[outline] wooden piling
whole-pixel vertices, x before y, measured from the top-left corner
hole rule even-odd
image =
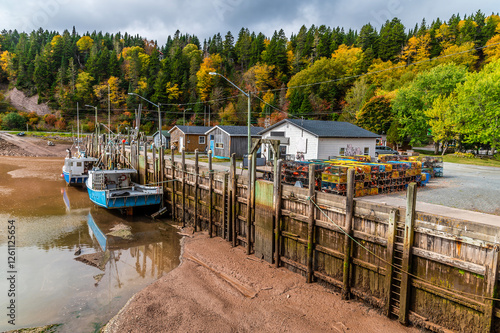
[[[394,246],[396,234],[397,209],[393,209],[390,211],[388,224],[387,241],[386,259],[387,263],[386,266],[385,287],[385,304],[384,311],[386,316],[390,316],[391,312],[390,310],[391,302],[392,280],[393,271],[394,255]]]
[[[237,218],[236,210],[237,204],[236,200],[237,190],[237,186],[236,163],[236,158],[234,152],[231,157],[231,171],[230,169],[231,175],[231,216],[230,220],[231,230],[231,241],[234,248],[237,244],[236,224]]]
[[[165,190],[164,173],[164,150],[163,146],[160,145],[158,151],[158,160],[159,158],[158,165],[158,183],[162,188],[163,192]],[[164,196],[162,196],[162,200],[164,200]],[[163,206],[163,201],[162,204]]]
[[[121,153],[120,162],[122,165],[122,167],[125,167],[126,162],[125,155],[125,143],[121,143]]]
[[[278,268],[280,264],[281,236],[281,231],[282,227],[281,216],[282,192],[281,178],[281,174],[282,160],[275,160],[274,171],[274,209],[275,207],[274,226],[275,233],[274,242],[274,246],[273,246],[275,253],[274,259],[276,268]]]
[[[186,166],[185,155],[185,151],[184,146],[181,150],[181,169],[182,175],[181,173],[181,178],[182,184],[181,182],[182,190],[182,226],[185,227],[186,225],[186,185],[186,179],[185,181],[186,173]]]
[[[145,140],[143,144],[144,150],[144,184],[148,184],[148,154],[147,143]]]
[[[248,180],[247,197],[246,218],[246,223],[247,245],[246,247],[247,251],[247,255],[251,255],[251,214],[252,216],[251,209],[251,200],[252,180],[251,173],[252,156],[250,153],[248,156]]]
[[[497,295],[497,288],[496,286],[498,277],[499,245],[495,245],[491,250],[492,252],[490,256],[491,258],[488,262],[485,268],[486,268],[485,276],[486,284],[485,296],[486,298],[484,319],[485,321],[485,332],[494,332],[495,308],[495,299]]]
[[[158,183],[158,171],[156,155],[156,148],[154,142],[152,145],[152,153],[153,171],[153,183],[157,185]]]
[[[354,168],[349,168],[347,176],[347,189],[346,208],[345,223],[344,252],[343,274],[343,278],[342,299],[346,300],[350,299],[350,276],[352,244],[352,229],[354,206]]]
[[[199,224],[199,152],[197,148],[195,151],[195,169],[194,190],[194,230],[196,231],[200,230],[201,232],[201,227]]]
[[[309,188],[309,200],[308,204],[309,208],[308,227],[307,253],[307,272],[306,283],[312,283],[314,275],[313,268],[313,254],[314,234],[315,212],[315,208],[314,204],[315,200],[315,164],[309,164],[309,175],[308,173],[309,180],[308,184]]]
[[[175,151],[173,147],[172,146],[171,153],[171,200],[172,218],[175,222],[176,216],[176,203],[175,205],[176,199],[176,192],[175,171]]]
[[[213,236],[213,180],[212,159],[212,152],[210,149],[208,152],[208,156],[209,188],[208,208],[209,218],[209,237],[212,238]]]
[[[228,213],[228,207],[230,206],[225,204],[228,202],[227,196],[228,180],[228,174],[224,173],[223,178],[223,187],[222,192],[223,190],[222,197],[222,205],[223,209],[221,213],[222,215],[222,225],[221,236],[223,239],[227,239],[227,230],[226,232],[227,227]]]
[[[407,202],[405,220],[405,222],[402,265],[400,303],[399,320],[401,324],[406,325],[408,324],[408,320],[410,299],[410,278],[407,272],[411,272],[411,265],[414,228],[416,197],[416,189],[417,191],[416,183],[411,183],[408,185],[407,196]]]
[[[253,149],[252,158],[252,164],[251,173],[252,177],[251,200],[251,213],[252,211],[251,218],[251,244],[256,241],[255,240],[255,202],[256,181],[257,175],[256,177],[257,159],[257,149]]]

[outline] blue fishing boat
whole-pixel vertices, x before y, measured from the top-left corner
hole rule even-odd
[[[131,208],[141,206],[157,205],[161,203],[164,189],[160,186],[152,186],[136,184],[131,181],[131,175],[136,174],[138,170],[132,169],[123,169],[105,170],[95,169],[88,172],[88,177],[86,184],[90,200],[97,205],[109,209],[120,209]]]
[[[93,169],[94,164],[99,159],[91,157],[86,157],[83,152],[79,152],[77,156],[71,158],[71,153],[69,150],[68,155],[65,159],[64,164],[62,170],[62,176],[68,185],[73,185],[78,184],[83,185],[88,177],[88,170]]]

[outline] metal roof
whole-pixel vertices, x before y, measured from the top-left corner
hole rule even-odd
[[[318,137],[327,138],[379,138],[379,135],[347,122],[313,120],[293,119],[285,119],[258,133],[262,134],[271,130],[286,122],[291,123],[300,128]]]
[[[217,125],[206,132],[206,134],[217,127],[219,128],[225,132],[230,136],[248,136],[248,127],[246,126],[241,126],[221,125]],[[252,127],[254,126],[250,127],[252,137],[253,136],[260,136],[259,132],[260,133],[265,128],[260,127]]]
[[[177,128],[182,132],[185,134],[193,134],[204,135],[207,131],[211,129],[213,127],[203,126],[190,126],[176,125],[169,131],[170,133],[176,128]]]

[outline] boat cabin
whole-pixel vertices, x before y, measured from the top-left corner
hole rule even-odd
[[[123,189],[131,187],[131,174],[134,174],[138,171],[131,169],[118,169],[116,170],[100,170],[97,172],[90,172],[88,182],[94,190],[104,190]]]

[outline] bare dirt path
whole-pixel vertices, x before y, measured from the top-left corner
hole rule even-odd
[[[0,155],[15,156],[47,157],[64,157],[65,155],[66,149],[71,147],[71,142],[61,141],[57,141],[54,146],[48,146],[47,141],[50,139],[24,136],[18,136],[8,133],[0,132]]]
[[[252,256],[247,256],[242,248],[232,248],[229,243],[219,238],[208,238],[207,233],[197,233],[191,238],[185,238],[181,265],[163,278],[149,286],[134,296],[120,312],[107,325],[104,332],[293,332],[419,332],[419,329],[405,327],[357,301],[342,301],[339,294],[316,283],[306,285],[304,277],[282,268],[277,269],[273,266]]]

